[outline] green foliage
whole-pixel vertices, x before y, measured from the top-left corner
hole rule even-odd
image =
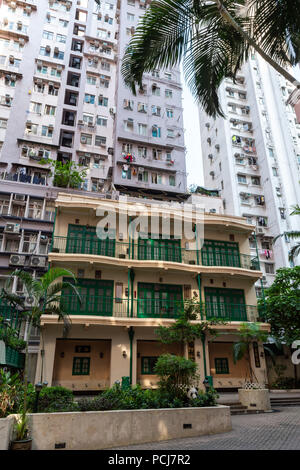
[[[196,373],[197,369],[197,365],[195,362],[180,356],[175,356],[170,354],[166,354],[159,357],[156,363],[154,370],[159,377],[160,378],[159,383],[162,392],[167,392],[177,398],[183,397],[187,392],[187,391],[195,382],[198,377]]]
[[[0,340],[3,340],[5,344],[13,349],[18,351],[22,351],[25,347],[26,346],[26,342],[21,339],[18,338],[18,331],[13,328],[9,327],[4,327],[6,328],[0,329]]]
[[[280,1],[276,0],[219,0],[212,1],[176,0],[158,0],[151,2],[145,14],[141,19],[128,45],[123,59],[122,72],[126,84],[136,93],[136,85],[142,88],[143,74],[159,69],[171,68],[182,62],[185,79],[191,91],[206,112],[212,117],[223,116],[218,94],[219,86],[226,77],[235,79],[242,65],[248,60],[250,52],[254,49],[280,73],[294,83],[295,79],[287,74],[284,68],[299,62],[300,56],[300,5],[299,0]]]
[[[39,396],[38,409],[39,412],[44,412],[67,411],[77,411],[78,409],[77,403],[75,403],[72,391],[66,388],[58,386],[52,387],[46,387],[42,388]]]
[[[185,394],[180,397],[176,396],[168,390],[157,389],[157,390],[150,389],[144,390],[138,385],[132,387],[123,391],[118,383],[113,386],[113,387],[105,391],[95,398],[83,398],[78,401],[78,406],[80,411],[94,411],[117,410],[150,409],[173,408],[191,407],[216,406],[217,393],[212,389],[207,392],[200,392],[198,399],[189,400]]]
[[[259,301],[261,309],[260,315],[271,325],[271,334],[279,341],[285,342],[287,345],[291,345],[295,340],[299,340],[300,336],[300,265],[293,268],[281,268],[277,270],[276,277],[272,285],[265,291],[265,302]]]
[[[73,188],[78,189],[84,181],[87,174],[87,169],[81,165],[79,165],[72,161],[68,161],[64,163],[60,161],[49,159],[44,163],[50,163],[52,167],[52,174],[54,175],[53,184],[55,186],[66,188]]]
[[[164,343],[169,344],[174,342],[185,343],[193,342],[196,338],[204,339],[207,332],[216,337],[217,333],[211,327],[218,324],[224,324],[224,321],[216,319],[210,322],[204,321],[200,323],[192,323],[190,322],[199,319],[202,305],[193,299],[185,302],[184,309],[180,314],[179,317],[173,325],[169,327],[160,326],[155,332],[161,342]]]
[[[280,390],[291,389],[296,388],[295,381],[296,380],[292,377],[279,377],[281,378],[277,378],[275,382],[271,384],[271,389],[276,389]]]
[[[6,417],[8,414],[12,413],[14,408],[21,385],[21,383],[18,372],[12,376],[11,372],[6,372],[2,369],[0,369],[0,418]]]

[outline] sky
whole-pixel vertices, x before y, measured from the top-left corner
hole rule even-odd
[[[201,147],[198,108],[192,95],[183,81],[183,118],[185,133],[184,132],[185,140],[185,145],[187,150],[186,157],[187,174],[188,185],[192,184],[203,185],[203,167]]]

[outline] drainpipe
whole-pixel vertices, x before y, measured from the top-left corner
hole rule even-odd
[[[130,376],[130,385],[132,385],[132,363],[133,357],[132,358],[133,347],[133,343],[134,333],[134,328],[131,326],[128,331],[129,338],[130,342]]]
[[[130,267],[129,276],[130,274],[131,288],[131,311],[130,316],[133,317],[133,305],[134,287],[134,280],[135,274],[133,269],[131,268]]]
[[[261,288],[263,301],[264,305],[264,310],[266,313],[266,306],[265,297],[265,293],[262,279],[260,279]],[[253,232],[256,245],[256,249],[258,264],[259,270],[260,268],[260,264],[258,248],[257,240],[256,236],[256,232],[255,231]]]
[[[201,320],[203,320],[203,316],[202,299],[201,279],[201,275],[199,272],[197,275],[199,294],[200,306]],[[205,379],[207,375],[206,353],[205,346],[205,335],[204,333],[202,338],[201,339],[202,341],[203,355],[204,371]]]
[[[201,280],[201,275],[199,272],[197,275],[198,286],[199,294],[200,310],[201,320],[203,320],[203,312],[202,297]]]
[[[52,252],[54,241],[55,227],[56,223],[57,211],[57,206],[55,209],[54,221],[53,228],[52,238],[50,247],[50,251],[48,252]],[[48,269],[50,269],[50,262],[48,262]]]
[[[204,370],[205,379],[207,376],[207,371],[206,358],[205,341],[205,335],[200,339],[202,339],[203,353]]]

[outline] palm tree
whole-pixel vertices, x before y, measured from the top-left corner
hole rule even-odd
[[[63,308],[60,302],[61,292],[65,289],[71,289],[81,302],[80,295],[75,286],[72,282],[64,281],[59,281],[59,278],[66,276],[76,283],[76,279],[73,273],[66,269],[55,267],[48,270],[49,271],[38,279],[33,278],[29,272],[19,270],[15,270],[11,275],[5,288],[3,289],[0,297],[10,304],[14,309],[18,311],[22,319],[26,321],[25,336],[26,341],[25,354],[24,376],[23,377],[25,387],[24,390],[24,400],[21,421],[21,431],[20,435],[25,434],[26,428],[27,395],[28,369],[28,341],[30,337],[32,327],[36,327],[40,326],[41,316],[45,314],[55,314],[64,323],[63,334],[66,335],[70,327],[70,320],[68,314]],[[15,277],[23,283],[27,298],[30,297],[32,301],[32,306],[28,307],[26,297],[10,293],[10,288]]]
[[[233,348],[233,359],[235,363],[245,357],[247,361],[249,372],[249,376],[250,382],[258,381],[252,366],[250,354],[250,350],[252,342],[260,342],[265,343],[268,338],[268,333],[261,331],[260,324],[258,323],[242,323],[238,331],[238,335],[240,338],[238,342],[234,343]],[[266,346],[263,347],[270,353],[271,357],[273,356],[273,352]]]
[[[274,244],[277,240],[279,238],[284,236],[289,239],[295,240],[300,239],[300,231],[289,231],[282,234],[281,234],[274,238],[273,243]],[[297,242],[291,249],[289,253],[289,259],[292,263],[296,257],[300,254],[300,242]],[[290,215],[300,215],[300,205],[296,205],[292,207],[293,210]]]
[[[250,52],[254,50],[262,57],[278,72],[290,82],[300,88],[300,83],[285,69],[298,63],[300,58],[300,2],[296,0],[209,0],[153,0],[138,26],[134,35],[128,45],[123,59],[122,72],[126,84],[136,93],[136,84],[142,88],[143,72],[151,72],[158,68],[167,68],[177,66],[182,60],[185,79],[192,93],[198,100],[206,112],[213,117],[219,115],[224,117],[218,97],[218,88],[225,77],[234,79],[243,63],[248,59]]]

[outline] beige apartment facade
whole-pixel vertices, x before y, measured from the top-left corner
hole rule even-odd
[[[248,365],[246,359],[233,363],[233,343],[238,340],[237,331],[242,322],[258,320],[256,301],[255,283],[262,275],[256,259],[251,258],[248,238],[254,228],[242,218],[223,215],[216,197],[217,210],[204,211],[200,223],[194,211],[189,214],[192,229],[199,234],[198,225],[202,224],[201,241],[194,244],[184,234],[181,239],[176,238],[176,228],[185,222],[180,217],[182,207],[173,208],[162,205],[157,211],[159,221],[154,235],[148,232],[146,238],[141,225],[136,224],[137,238],[129,237],[119,225],[122,219],[129,226],[148,210],[153,210],[154,201],[122,200],[103,200],[60,193],[56,201],[56,213],[54,237],[49,257],[50,266],[64,267],[73,272],[77,279],[77,287],[81,296],[81,304],[68,289],[62,293],[61,302],[72,323],[67,338],[62,337],[63,326],[55,315],[43,315],[41,323],[41,343],[35,379],[45,381],[52,385],[61,385],[78,392],[103,390],[118,381],[126,380],[133,384],[139,383],[144,388],[157,387],[157,377],[153,371],[158,355],[169,353],[189,357],[197,362],[200,376],[199,386],[203,387],[203,380],[208,376],[216,389],[233,389],[242,385],[247,377]],[[155,331],[159,325],[169,326],[173,324],[189,298],[202,305],[196,322],[218,318],[224,320],[214,328],[219,331],[217,336],[207,336],[204,341],[197,340],[185,348],[180,344],[165,345],[159,342]],[[266,368],[262,345],[253,343],[251,359],[259,383],[267,383]],[[101,241],[97,235],[97,227],[112,213],[116,215],[116,227],[109,226],[110,238]],[[167,219],[171,221],[170,238],[164,238],[164,224]],[[211,205],[213,198],[200,198],[205,207]],[[261,328],[268,331],[268,325],[261,323]]]

